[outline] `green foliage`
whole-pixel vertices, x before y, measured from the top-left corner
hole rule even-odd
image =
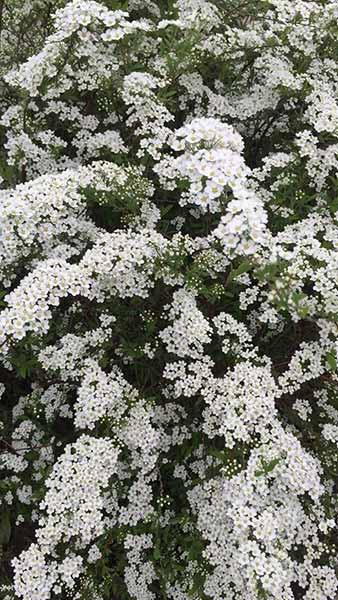
[[[219,11],[220,23],[209,27],[208,19],[197,17],[185,30],[173,24],[153,31],[128,32],[119,42],[106,42],[100,51],[110,66],[101,70],[96,62],[87,85],[76,76],[89,72],[89,59],[75,32],[67,39],[54,66],[46,69],[37,96],[15,85],[1,84],[2,111],[19,107],[19,125],[1,126],[0,174],[7,189],[35,178],[42,168],[63,171],[66,165],[111,163],[116,171],[100,186],[83,184],[79,191],[83,201],[79,214],[98,227],[96,235],[142,229],[150,202],[159,221],[154,227],[170,249],[157,252],[149,296],[120,295],[109,289],[110,271],[106,277],[107,288],[100,297],[69,294],[53,305],[48,333],[11,340],[0,372],[6,388],[0,412],[3,421],[1,455],[21,457],[26,461],[17,478],[6,475],[0,494],[14,493],[14,505],[0,504],[1,577],[7,581],[11,559],[35,539],[32,511],[41,504],[55,462],[67,446],[84,432],[92,437],[113,439],[120,451],[121,476],[108,482],[123,508],[128,505],[128,494],[138,469],[133,450],[120,441],[127,430],[129,413],[141,398],[156,426],[170,403],[184,412],[182,436],[178,425],[168,420],[163,427],[167,436],[180,441],[161,445],[150,481],[154,512],[134,526],[107,525],[106,532],[95,541],[103,556],[93,564],[88,563],[76,589],[82,600],[131,600],[123,576],[128,563],[124,542],[127,535],[151,534],[153,545],[143,556],[155,568],[156,578],[150,586],[156,600],[168,599],[168,586],[178,581],[192,600],[208,600],[204,586],[215,565],[204,558],[210,541],[200,530],[188,494],[201,485],[239,478],[247,467],[253,450],[265,442],[261,435],[236,440],[233,448],[223,435],[207,435],[201,425],[208,407],[208,386],[202,395],[203,382],[190,389],[182,377],[182,394],[175,389],[176,372],[182,365],[194,385],[210,362],[210,387],[243,364],[271,369],[271,381],[277,383],[302,345],[318,341],[323,320],[328,332],[319,372],[273,399],[277,422],[301,444],[305,453],[320,460],[327,490],[334,490],[338,469],[335,444],[321,435],[328,416],[338,409],[336,382],[337,354],[330,346],[337,318],[311,274],[326,267],[325,257],[334,251],[335,240],[323,228],[313,240],[321,251],[318,259],[300,245],[298,271],[286,256],[294,250],[303,231],[292,229],[276,255],[259,243],[251,256],[224,249],[223,241],[214,242],[213,232],[222,217],[228,217],[235,194],[225,185],[216,211],[199,212],[179,201],[192,184],[189,177],[178,176],[168,190],[153,169],[157,154],[143,149],[156,138],[162,108],[170,111],[172,118],[159,130],[164,140],[161,158],[180,155],[170,147],[170,132],[202,115],[233,126],[243,137],[245,162],[251,168],[250,183],[264,203],[272,245],[281,234],[314,214],[333,225],[338,207],[338,179],[331,168],[325,187],[318,192],[311,164],[299,148],[297,138],[307,127],[316,140],[319,157],[337,142],[333,132],[317,131],[306,114],[321,59],[329,87],[331,62],[337,60],[337,24],[333,22],[315,45],[318,57],[289,42],[305,25],[300,11],[290,18],[286,12],[273,33],[271,24],[278,16],[278,3],[267,0],[209,0]],[[6,33],[0,64],[1,73],[39,52],[53,27],[51,14],[66,1],[0,2],[0,34]],[[126,395],[124,415],[108,414],[96,420],[93,429],[73,427],[80,383],[95,358],[104,378],[118,369],[137,391]],[[189,372],[195,361],[193,354],[173,355],[160,335],[169,324],[168,312],[176,290],[189,291],[211,331],[196,375]],[[32,248],[22,235],[23,249],[0,294],[0,309],[8,308],[5,295],[15,289],[40,259],[64,255],[69,265],[80,263],[87,250],[92,250],[96,240],[74,241],[69,249],[67,236],[61,232],[54,247],[48,245],[48,236],[59,225],[49,221],[48,208],[44,209]],[[66,368],[43,368],[37,357],[48,345],[59,351],[61,337],[70,332],[80,343],[109,316],[114,316],[109,335],[84,351],[88,363],[67,376]],[[76,149],[86,122],[92,120],[99,125],[85,131],[89,136],[109,130],[118,132],[126,149],[115,154],[105,146],[83,155]],[[132,19],[147,19],[146,24],[156,24],[156,8],[164,19],[179,17],[178,5],[173,0],[135,4],[131,11]],[[147,90],[154,102],[149,115],[146,111],[147,96],[142,90],[134,106],[123,100],[125,76],[146,73],[157,82]],[[271,487],[283,457],[262,459],[251,485],[259,487],[264,477]],[[319,534],[323,550],[311,549],[315,564],[328,564],[336,542],[330,534]],[[238,320],[239,334],[216,335],[215,317],[221,312]],[[286,166],[273,166],[264,180],[252,171],[281,151],[291,159]],[[16,127],[34,144],[31,154],[20,143],[13,159],[6,145]],[[301,86],[283,81],[284,66],[267,78],[269,64],[281,56],[293,77],[303,76]],[[81,28],[90,49],[104,29],[95,22]],[[31,423],[23,449],[14,448],[18,427]],[[328,518],[335,517],[334,499],[325,491],[321,505]],[[99,3],[111,10],[130,10],[128,1],[104,0]],[[31,505],[19,500],[19,485],[32,486]],[[255,354],[241,342],[241,325],[249,334]],[[45,145],[40,134],[52,132],[62,141]],[[269,546],[283,557],[283,535]],[[270,596],[257,578],[257,598],[267,600]],[[307,402],[310,418],[304,419],[295,402]],[[183,467],[188,472],[186,481],[174,475],[174,467]],[[304,514],[312,514],[310,500],[301,498]],[[62,118],[62,109],[73,109],[78,118]],[[68,549],[60,543],[54,554],[63,559]],[[212,149],[215,141],[201,141],[199,151]],[[305,550],[290,551],[291,560],[298,554],[305,565]],[[15,526],[15,511],[25,519],[23,528]],[[245,291],[256,290],[245,308]],[[48,160],[39,162],[35,154],[46,151]],[[131,247],[125,272],[136,256]],[[165,366],[173,368],[172,380],[165,377]],[[250,211],[247,199],[241,197],[243,212]],[[98,383],[96,378],[89,386],[94,397]],[[148,117],[151,125],[144,135],[141,129]],[[139,274],[144,266],[141,258],[134,270]],[[52,111],[53,93],[60,103]],[[232,414],[237,418],[243,407],[237,406]],[[300,361],[305,372],[310,358]],[[189,335],[199,329],[198,318]],[[75,351],[70,340],[69,361]],[[226,390],[219,394],[230,404]],[[65,74],[59,97],[56,91]],[[187,331],[178,333],[178,344]],[[100,280],[95,273],[92,288]]]
[[[1,511],[0,516],[0,547],[5,546],[9,543],[11,535],[10,511],[7,509]]]
[[[263,475],[266,475],[272,472],[277,465],[281,462],[281,458],[277,458],[267,462],[264,460],[262,460],[262,470],[257,470],[255,473],[256,476],[259,477]]]
[[[326,357],[327,363],[330,370],[335,371],[337,370],[337,357],[335,352],[333,351],[331,352],[329,352]]]

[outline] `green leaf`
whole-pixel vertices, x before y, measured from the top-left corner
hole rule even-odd
[[[302,300],[306,298],[306,294],[305,294],[302,292],[296,292],[296,291],[292,293],[291,298],[294,304],[298,305]]]
[[[226,451],[223,451],[215,449],[211,449],[210,451],[209,449],[209,454],[222,461],[225,461],[226,459]]]
[[[161,210],[161,217],[163,217],[167,215],[172,209],[172,206],[170,205],[168,206],[161,207],[160,212]]]
[[[11,529],[10,516],[8,511],[7,511],[3,513],[2,514],[0,518],[0,545],[5,545],[9,542],[11,534]]]
[[[190,560],[194,560],[198,559],[201,555],[203,548],[203,544],[202,542],[198,540],[194,540],[191,544],[188,552],[189,558]]]
[[[245,260],[235,269],[232,270],[229,275],[228,278],[227,282],[229,283],[230,282],[237,277],[247,272],[251,269],[252,265],[251,261]]]
[[[261,460],[263,469],[261,470],[255,471],[255,475],[258,477],[259,476],[264,475],[272,471],[277,465],[281,460],[281,458],[276,458],[269,462],[265,462],[264,459]]]
[[[28,370],[26,366],[21,366],[19,367],[18,367],[17,371],[19,375],[23,378],[25,378],[27,374]]]
[[[337,360],[335,351],[331,351],[333,352],[329,352],[326,356],[326,361],[329,369],[333,371],[336,371],[337,369]]]

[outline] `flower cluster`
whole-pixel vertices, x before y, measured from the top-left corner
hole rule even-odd
[[[126,0],[55,0],[0,1],[1,150],[0,158],[0,600],[189,600],[334,600],[338,592],[337,528],[338,434],[338,202],[337,0],[258,0],[254,3],[211,0]]]

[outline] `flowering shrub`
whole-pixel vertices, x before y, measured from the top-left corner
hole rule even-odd
[[[334,600],[338,592],[337,530],[338,358],[338,9],[336,0],[171,0],[69,0],[4,0],[0,2],[1,54],[0,259],[0,418],[0,493],[1,600],[298,600]]]

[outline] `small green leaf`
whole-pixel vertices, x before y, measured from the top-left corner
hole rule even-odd
[[[191,560],[195,560],[199,558],[203,549],[203,544],[198,540],[194,540],[191,544],[188,553],[190,561]]]
[[[9,542],[11,534],[11,526],[9,512],[7,511],[3,513],[2,514],[0,518],[0,545],[5,545]]]
[[[304,293],[300,292],[293,292],[291,298],[294,304],[298,305],[302,300],[306,298],[306,296]]]
[[[336,355],[334,351],[327,353],[326,358],[327,364],[330,370],[335,371],[337,370],[337,360]]]
[[[229,283],[230,282],[237,277],[247,272],[251,269],[252,265],[251,261],[245,260],[247,261],[242,262],[237,268],[232,270],[229,275],[228,278],[227,282]]]
[[[255,475],[258,477],[259,476],[264,475],[272,471],[277,465],[281,460],[280,458],[276,458],[269,462],[265,462],[263,458],[262,461],[262,470],[255,471]]]

